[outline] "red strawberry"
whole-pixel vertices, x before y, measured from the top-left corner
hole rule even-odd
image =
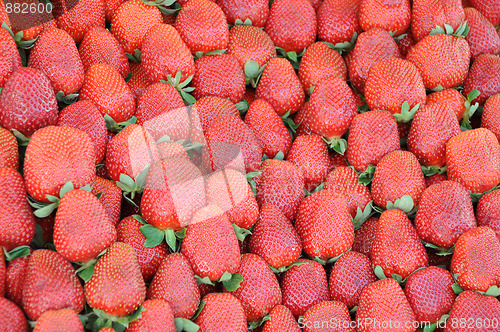
[[[464,8],[465,17],[470,28],[469,32],[465,38],[470,47],[473,60],[482,54],[500,54],[500,37],[496,32],[495,28],[491,22],[479,11],[474,8]]]
[[[87,70],[94,64],[105,63],[114,67],[125,79],[129,72],[129,64],[122,46],[108,30],[102,27],[95,27],[86,33],[79,47],[79,51],[84,69]]]
[[[148,5],[140,0],[130,0],[122,3],[115,11],[111,19],[111,32],[118,41],[123,47],[126,53],[134,54],[136,50],[141,50],[144,38],[148,31],[163,22],[160,10],[157,7]]]
[[[19,168],[19,152],[17,146],[17,141],[15,136],[11,132],[4,128],[0,127],[0,167],[9,167],[16,170]]]
[[[82,311],[84,307],[84,296],[82,287],[71,264],[57,252],[43,249],[36,250],[31,254],[28,265],[26,269],[24,277],[22,302],[24,311],[30,320],[37,320],[46,311],[68,308],[73,309],[76,313]]]
[[[496,324],[492,324],[486,325],[488,321],[494,322],[500,319],[500,302],[492,296],[483,295],[470,291],[464,291],[459,295],[454,303],[447,321],[445,332],[466,332],[472,330],[470,329],[481,331],[494,331],[497,329]]]
[[[406,195],[411,196],[414,207],[418,205],[422,194],[425,188],[425,181],[424,176],[417,159],[411,152],[403,151],[395,151],[384,156],[377,165],[373,178],[371,189],[371,193],[375,204],[381,207],[386,208],[388,202],[394,202]]]
[[[66,309],[53,310],[44,312],[37,321],[34,329],[32,330],[35,332],[51,332],[56,331],[79,332],[83,332],[84,330],[82,323],[77,313],[73,309],[65,308]]]
[[[376,110],[358,114],[354,117],[351,123],[347,145],[346,156],[349,162],[357,171],[365,172],[370,164],[376,166],[381,159],[386,155],[400,149],[400,143],[397,123],[393,116],[387,111],[378,111]]]
[[[130,71],[131,77],[127,84],[132,92],[135,99],[139,98],[145,90],[150,84],[143,67],[142,63],[129,62]]]
[[[482,196],[479,201],[477,207],[476,213],[477,221],[480,226],[488,226],[494,230],[498,238],[500,239],[500,190],[495,190]]]
[[[281,48],[288,52],[294,52],[298,53],[309,46],[315,41],[317,32],[317,22],[315,12],[311,4],[308,0],[298,0],[294,1],[288,0],[277,0],[272,3],[268,19],[265,26],[265,30],[273,41],[276,46]]]
[[[199,121],[201,127],[203,131],[206,131],[212,122],[218,117],[222,115],[232,115],[239,118],[239,113],[237,108],[234,103],[229,100],[223,98],[212,96],[207,96],[196,101],[191,110],[191,118],[193,122]]]
[[[105,8],[104,1],[98,0],[81,0],[75,3],[68,1],[64,7],[64,14],[56,18],[57,24],[59,28],[65,30],[75,41],[77,43],[81,42],[86,32],[95,27],[100,27],[104,28],[105,24]],[[73,6],[71,8],[67,9],[70,4]]]
[[[345,166],[345,167],[349,166],[347,162],[347,160],[345,156],[341,154],[336,152],[332,152],[331,154],[330,152],[330,162],[331,166],[330,171],[331,171],[338,167]]]
[[[463,86],[463,94],[467,96],[472,90],[478,90],[481,94],[472,101],[477,102],[481,105],[491,96],[500,93],[500,83],[496,78],[500,72],[500,58],[490,54],[484,54],[477,57],[477,58],[472,65]]]
[[[467,110],[464,104],[464,97],[456,89],[450,88],[444,90],[438,91],[427,95],[426,101],[426,105],[429,106],[433,104],[444,104],[448,109],[453,111],[459,121],[463,118],[464,115]]]
[[[356,314],[357,332],[373,332],[381,330],[380,325],[367,322],[391,322],[391,326],[387,329],[393,332],[413,331],[417,332],[417,328],[412,325],[416,317],[403,291],[398,283],[393,278],[387,278],[370,284],[363,288],[360,296],[358,308]]]
[[[325,271],[322,265],[316,262],[305,259],[300,259],[296,262],[303,263],[292,267],[283,275],[282,283],[283,305],[289,309],[296,318],[302,315],[311,307],[318,303],[329,300],[329,296],[328,285]]]
[[[33,251],[30,247],[30,254],[22,257],[16,258],[8,262],[6,273],[5,284],[6,288],[5,297],[9,299],[17,305],[17,306],[22,307],[23,285],[27,267],[28,265],[30,256]]]
[[[408,53],[413,47],[416,43],[416,42],[410,32],[409,30],[406,35],[397,42],[398,47],[400,52],[403,57],[406,57]]]
[[[481,128],[463,132],[450,139],[446,145],[446,162],[448,179],[464,185],[466,189],[476,193],[484,192],[494,187],[500,183],[500,147],[497,139],[493,133],[487,129]]]
[[[405,288],[405,293],[412,308],[416,316],[416,320],[420,322],[428,322],[433,323],[438,321],[442,315],[446,314],[450,311],[456,296],[453,290],[452,286],[454,282],[453,278],[449,271],[435,266],[430,266],[414,273],[408,279]]]
[[[348,252],[340,258],[334,265],[329,278],[329,287],[331,300],[344,303],[348,308],[352,308],[358,305],[359,297],[362,290],[365,286],[378,280],[373,271],[372,263],[368,257],[358,252]]]
[[[21,309],[12,302],[5,298],[0,297],[0,325],[5,331],[28,332],[29,330],[29,326],[24,314]]]
[[[126,316],[132,313],[144,302],[146,295],[146,288],[134,249],[130,245],[120,242],[116,242],[110,246],[105,254],[99,259],[95,265],[93,275],[85,285],[84,289],[86,301],[90,307],[104,311],[108,315],[121,317]],[[101,291],[104,289],[108,290],[105,292]]]
[[[381,266],[384,276],[389,277],[394,274],[399,275],[402,279],[406,278],[417,269],[428,265],[428,257],[424,247],[419,238],[416,231],[408,218],[404,212],[398,209],[394,209],[384,211],[379,219],[376,234],[370,252],[370,256],[374,266]]]
[[[127,329],[128,332],[139,332],[143,331],[160,332],[173,332],[177,331],[171,306],[166,301],[153,299],[144,301],[142,305],[145,309],[140,318],[130,323]]]
[[[69,126],[80,130],[88,134],[94,144],[95,156],[95,164],[100,164],[104,157],[107,143],[108,142],[106,124],[98,108],[91,101],[79,101],[64,108],[59,114],[57,122],[57,126]]]
[[[352,251],[361,253],[365,255],[369,256],[372,244],[376,234],[378,225],[378,218],[374,218],[372,217],[365,221],[358,230],[355,231],[355,237],[354,242],[352,247]]]
[[[461,85],[464,81],[467,75],[471,54],[469,45],[464,39],[454,36],[442,34],[428,36],[417,43],[408,53],[406,59],[414,64],[418,69],[422,77],[426,89],[436,89],[453,87]]]
[[[2,54],[0,62],[0,87],[3,87],[11,74],[17,69],[22,66],[21,59],[15,42],[9,33],[3,28],[0,32],[0,54]]]
[[[500,25],[500,11],[496,5],[496,1],[490,2],[492,1],[478,0],[469,0],[470,4],[471,5],[467,7],[473,7],[479,11],[495,26],[496,26]],[[466,7],[465,5],[464,8]]]
[[[205,304],[199,315],[194,322],[200,327],[200,331],[222,331],[243,332],[247,332],[247,327],[244,309],[240,301],[232,295],[228,293],[210,293],[203,298]]]
[[[256,90],[256,99],[264,99],[269,102],[276,112],[281,116],[290,110],[290,114],[296,113],[302,106],[305,98],[305,94],[302,86],[292,66],[288,60],[280,58],[273,58],[268,63],[263,72]]]
[[[269,320],[264,323],[263,327],[262,332],[300,332],[301,330],[298,325],[290,310],[286,306],[280,305],[276,305],[271,311]]]
[[[212,1],[206,0],[190,0],[183,6],[176,18],[175,27],[192,54],[203,53],[226,49],[229,41],[229,33],[226,18],[221,8]]]
[[[348,308],[343,303],[335,301],[324,301],[313,306],[305,313],[300,322],[303,326],[303,332],[310,332],[319,331],[328,332],[355,332],[354,328],[351,323],[351,319]],[[323,323],[327,323],[332,322],[333,323],[331,327]]]
[[[38,129],[49,125],[53,125],[57,122],[58,108],[55,93],[50,81],[47,76],[37,69],[21,67],[14,71],[6,82],[0,95],[0,125],[8,130],[14,129],[19,131],[24,135],[29,137]]]
[[[349,1],[351,0],[324,0],[320,5],[317,11],[318,31],[318,39],[334,44],[338,44],[348,42],[350,47],[350,42],[355,40],[355,37],[362,32],[358,17],[361,0]]]
[[[269,3],[265,0],[217,0],[216,2],[221,8],[227,18],[227,24],[234,25],[237,20],[244,22],[250,20],[252,26],[261,28],[264,27],[269,15]]]
[[[227,49],[227,54],[233,55],[238,61],[243,68],[248,60],[257,62],[260,68],[266,64],[271,59],[276,57],[276,50],[274,44],[266,32],[254,26],[235,25],[230,31],[229,38],[229,43]]]
[[[432,175],[425,178],[426,188],[430,187],[431,185],[438,184],[444,181],[447,181],[447,177],[446,174],[442,174],[436,173]]]
[[[411,15],[410,1],[408,0],[385,1],[381,0],[363,0],[359,10],[359,21],[362,29],[366,31],[374,27],[379,27],[391,32],[396,36],[399,36],[407,31],[410,25]]]
[[[450,26],[455,31],[466,19],[461,0],[448,0],[440,2],[432,0],[418,0],[413,2],[411,25],[411,32],[416,41],[420,41],[426,36],[430,34],[432,30],[438,26],[444,29],[445,24]]]
[[[99,200],[103,206],[109,217],[113,225],[116,226],[120,220],[121,201],[122,201],[121,189],[112,181],[96,176],[94,181],[92,185],[92,194],[96,195],[100,195]]]
[[[304,125],[304,121],[306,118],[309,106],[309,101],[306,101],[303,105],[301,109],[295,114],[294,119],[294,123],[299,126],[296,130],[295,137],[306,135],[310,135],[314,133],[312,131],[305,123]]]
[[[500,94],[489,97],[484,106],[481,119],[481,127],[488,129],[494,133],[496,137],[500,140],[500,111],[499,113],[500,105]]]
[[[105,9],[106,23],[110,23],[114,14],[121,4],[127,0],[107,0],[104,5]]]

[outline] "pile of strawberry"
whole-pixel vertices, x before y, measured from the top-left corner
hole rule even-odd
[[[52,18],[34,26],[23,30],[13,21],[11,0],[0,0],[0,246],[0,331],[132,331],[286,332],[291,331],[500,331],[500,0],[237,0],[81,0],[71,6],[62,0],[52,1]]]

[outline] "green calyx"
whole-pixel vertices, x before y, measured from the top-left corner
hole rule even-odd
[[[236,104],[235,104],[240,114],[240,115],[244,115],[247,112],[250,105],[247,100],[241,100],[241,101]]]
[[[455,247],[453,246],[449,248],[443,248],[431,243],[424,242],[424,246],[428,248],[432,248],[432,249],[436,250],[436,255],[440,256],[444,256],[453,255]]]
[[[328,140],[328,139],[323,138],[323,140],[327,143],[328,147],[332,149],[336,152],[342,155],[344,155],[344,154],[347,149],[347,142],[345,139],[339,138],[333,138]]]
[[[77,93],[76,93],[65,95],[63,91],[58,91],[60,92],[56,93],[56,100],[64,105],[69,105],[77,101],[78,99],[79,94]]]
[[[358,173],[359,173],[358,182],[362,184],[367,185],[371,183],[376,167],[375,165],[371,165],[371,164],[367,166],[366,170],[362,172],[358,172],[354,167],[350,166]]]
[[[465,131],[473,129],[472,128],[470,123],[470,119],[475,113],[479,108],[479,104],[477,102],[473,104],[473,100],[477,98],[480,94],[480,91],[476,90],[472,90],[467,96],[467,97],[464,102],[464,105],[466,109],[462,119],[460,129],[461,127],[461,131]]]
[[[240,227],[235,224],[232,224],[233,228],[234,231],[239,241],[242,242],[244,241],[246,236],[251,235],[252,233],[250,230],[243,228]]]
[[[237,290],[240,286],[240,285],[243,280],[243,276],[240,274],[234,273],[236,274],[232,274],[226,271],[221,277],[219,280],[223,285],[226,290],[230,292]]]
[[[322,265],[332,264],[334,263],[344,255],[352,250],[351,249],[351,248],[346,251],[335,257],[334,257],[324,260],[318,257],[314,257],[313,260],[321,264]]]
[[[3,252],[5,260],[9,262],[15,259],[25,257],[29,255],[30,255],[30,247],[26,245],[24,245],[15,248],[9,251],[6,250],[5,247],[2,247]]]
[[[129,61],[136,63],[141,62],[141,52],[139,49],[135,49],[134,52],[135,53],[125,53],[126,56]]]
[[[473,203],[477,203],[482,196],[486,194],[495,190],[500,189],[500,185],[498,185],[484,192],[477,193],[471,192],[469,189],[469,193],[471,197],[471,199]]]
[[[302,57],[306,50],[307,49],[305,49],[298,53],[294,51],[287,52],[287,51],[280,47],[276,47],[277,52],[279,57],[286,58],[291,63],[293,68],[297,70],[298,69],[300,64],[299,59],[301,57]]]
[[[185,150],[189,153],[190,151],[194,151],[201,155],[202,151],[202,150],[204,146],[205,145],[199,142],[192,142],[188,139],[189,140],[182,140],[174,141],[167,135],[166,135],[162,137],[155,143],[159,145],[162,143],[177,143],[183,146]]]
[[[105,327],[112,327],[115,331],[120,332],[124,332],[128,327],[130,323],[138,319],[142,318],[142,314],[145,309],[142,305],[135,312],[127,316],[123,317],[112,316],[107,314],[103,311],[98,309],[94,309],[91,313],[82,319],[82,320],[86,321],[85,326],[88,330],[97,331]]]
[[[441,167],[433,166],[425,166],[421,165],[421,168],[423,172],[426,177],[431,176],[435,174],[445,174],[447,169],[446,166]]]
[[[185,318],[175,318],[174,321],[176,327],[176,331],[179,332],[183,331],[188,332],[196,332],[199,330],[199,326],[192,321]]]
[[[162,243],[164,239],[172,252],[176,252],[180,249],[180,245],[182,240],[185,236],[186,232],[186,228],[179,231],[175,231],[172,229],[161,230],[149,224],[146,224],[140,227],[141,232],[146,238],[146,240],[143,247],[150,248],[155,247]]]
[[[305,197],[311,196],[312,194],[317,192],[323,190],[324,188],[325,183],[324,182],[320,184],[314,189],[315,190],[310,191],[306,188],[304,188],[304,193]]]
[[[137,207],[137,206],[133,200],[135,197],[136,193],[142,193],[145,187],[146,182],[147,174],[151,165],[147,164],[141,172],[137,175],[135,181],[131,176],[124,174],[120,174],[119,181],[116,182],[116,185],[122,190],[124,199],[131,204]]]
[[[248,330],[252,330],[256,329],[261,326],[267,321],[271,319],[271,316],[269,315],[265,315],[261,320],[254,322],[248,322]]]
[[[38,37],[30,40],[23,40],[24,35],[23,31],[19,31],[18,33],[14,34],[13,32],[6,22],[3,22],[1,25],[2,28],[9,32],[9,33],[14,40],[18,48],[24,50],[29,49],[33,47]]]
[[[450,25],[446,24],[445,23],[444,26],[435,25],[437,26],[430,32],[430,35],[443,34],[452,35],[457,37],[464,38],[469,34],[470,28],[466,20],[465,22],[461,23],[457,29],[455,31]]]
[[[284,266],[279,268],[275,268],[270,266],[271,270],[275,273],[282,273],[287,271],[291,268],[295,266],[301,266],[299,265],[309,264],[306,262],[294,262],[288,266]]]
[[[352,49],[355,45],[357,39],[358,33],[354,32],[350,40],[345,42],[333,44],[334,43],[325,42],[326,45],[330,48],[335,50],[341,54],[345,53]]]
[[[117,123],[110,115],[106,114],[105,113],[104,118],[107,129],[112,132],[117,133],[118,133],[131,124],[135,124],[137,120],[136,116],[132,116],[129,120]]]
[[[259,81],[266,66],[266,65],[261,66],[260,68],[258,62],[248,59],[250,60],[247,60],[244,67],[244,71],[246,83],[247,85],[249,84],[254,88],[256,88]]]
[[[16,138],[19,146],[26,147],[28,144],[30,140],[31,139],[27,137],[16,129],[11,129],[12,132]]]
[[[363,211],[359,206],[357,209],[355,217],[353,218],[352,219],[355,231],[356,230],[358,230],[366,220],[372,216],[375,212],[373,209],[373,201],[370,201],[365,207]]]
[[[253,194],[254,194],[255,198],[257,194],[256,189],[257,186],[255,181],[254,178],[259,176],[263,172],[250,172],[245,175],[246,179],[250,186]]]
[[[290,111],[289,109],[286,113],[281,116],[281,118],[290,135],[293,139],[294,135],[295,137],[296,131],[300,125],[300,123],[295,123],[293,119],[290,118]]]
[[[196,100],[190,93],[196,89],[193,87],[188,87],[188,85],[191,81],[193,79],[193,75],[189,76],[185,81],[181,82],[182,72],[178,71],[173,78],[171,75],[167,75],[167,81],[159,81],[163,83],[172,85],[178,91],[185,103],[185,104],[190,105],[195,104]]]
[[[200,58],[206,55],[217,55],[226,53],[227,49],[223,49],[219,50],[215,50],[208,52],[204,53],[201,51],[196,52],[194,56],[194,58],[195,60]]]
[[[273,157],[275,158],[271,158],[265,154],[263,154],[262,161],[262,162],[268,159],[279,160],[284,160],[285,157],[283,152],[281,150]]]
[[[234,25],[241,25],[250,26],[252,25],[252,21],[248,18],[246,18],[245,21],[243,21],[240,19],[236,19]]]
[[[157,0],[153,1],[143,0],[143,2],[147,5],[157,7],[163,14],[170,15],[177,13],[181,8],[180,4],[175,1],[177,0]]]
[[[413,118],[416,112],[419,108],[421,104],[417,104],[412,108],[410,110],[410,104],[406,101],[402,103],[401,109],[401,113],[397,113],[393,114],[394,118],[399,122],[403,122],[405,123],[410,122]]]
[[[386,209],[388,210],[393,209],[397,209],[401,210],[407,214],[412,215],[416,212],[416,208],[413,201],[412,197],[408,195],[403,195],[401,198],[397,199],[393,202],[388,201],[386,204]]]

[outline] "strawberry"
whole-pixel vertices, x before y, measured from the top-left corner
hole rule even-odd
[[[113,181],[96,176],[92,185],[92,194],[96,195],[100,195],[99,200],[103,206],[109,217],[111,222],[115,226],[118,224],[120,216],[121,204],[122,199],[121,190]]]
[[[142,63],[129,62],[129,65],[131,77],[127,84],[132,92],[135,99],[138,99],[149,85],[149,81],[145,73]]]
[[[243,332],[247,331],[247,327],[244,309],[240,301],[234,296],[228,293],[210,293],[203,298],[205,304],[199,315],[194,322],[200,327],[199,331],[222,331]]]
[[[280,286],[276,277],[264,260],[260,257],[254,254],[247,253],[242,255],[240,265],[236,273],[242,274],[243,280],[238,289],[230,293],[240,300],[245,312],[247,321],[252,322],[260,321],[265,316],[277,305],[281,304],[282,296]]]
[[[404,57],[406,57],[408,53],[413,47],[416,43],[411,33],[411,31],[408,31],[406,35],[397,42],[398,47],[401,55]]]
[[[464,97],[457,90],[452,88],[447,89],[443,90],[431,93],[432,94],[427,95],[426,101],[426,105],[429,106],[432,104],[443,104],[449,109],[453,111],[459,121],[463,118],[464,115],[467,110],[464,104]]]
[[[70,181],[76,189],[84,186],[93,182],[96,173],[95,166],[95,153],[94,146],[89,136],[81,130],[65,126],[50,126],[38,130],[32,137],[26,150],[24,166],[24,174],[28,193],[35,199],[42,202],[49,203],[50,201],[45,195],[59,196],[59,191],[63,185]],[[47,155],[47,151],[50,151],[50,156]]]
[[[378,225],[378,218],[372,217],[365,221],[358,230],[355,231],[355,237],[354,242],[352,247],[352,251],[361,253],[365,255],[369,256],[372,244],[376,234]]]
[[[361,0],[350,1],[348,0],[324,0],[320,5],[317,11],[318,33],[318,39],[334,44],[348,43],[348,46],[352,46],[350,42],[355,40],[358,34],[362,32],[358,17]]]
[[[190,0],[182,7],[177,16],[175,23],[175,27],[182,39],[186,44],[192,54],[202,54],[218,50],[226,49],[229,41],[229,32],[225,15],[221,8],[212,1],[206,0]]]
[[[363,288],[367,285],[377,281],[378,279],[374,273],[370,259],[366,256],[357,252],[349,252],[340,257],[339,260],[334,265],[329,277],[329,283],[330,297],[332,301],[338,301],[343,303],[350,309],[358,305],[359,296]]]
[[[115,122],[123,122],[131,118],[135,110],[135,101],[131,91],[121,75],[111,66],[107,64],[95,64],[88,69],[85,74],[85,79],[79,95],[79,100],[87,100],[92,101],[103,115],[107,115],[112,118]]]
[[[108,0],[104,2],[105,11],[106,23],[110,23],[112,20],[113,15],[123,2],[127,1],[125,0]]]
[[[421,242],[414,227],[404,212],[398,209],[394,209],[384,211],[379,219],[375,237],[372,244],[370,252],[370,256],[374,266],[380,266],[385,276],[390,277],[395,274],[404,279],[417,269],[428,265],[428,257],[424,247]]]
[[[378,27],[393,33],[396,36],[400,36],[408,30],[411,20],[411,15],[410,0],[399,0],[387,2],[382,0],[362,0],[359,11],[359,20],[361,28],[366,31],[374,27]]]
[[[33,251],[30,247],[30,254],[25,256],[16,258],[8,262],[6,273],[5,284],[5,297],[14,302],[17,306],[22,307],[22,302],[24,277],[26,273],[26,269],[28,265],[30,256]]]
[[[11,74],[17,69],[22,66],[22,62],[15,42],[9,33],[4,29],[0,29],[0,54],[2,54],[2,57],[0,57],[0,87],[3,87]]]
[[[1,297],[0,300],[0,325],[5,331],[28,332],[29,330],[29,326],[24,314],[21,309],[12,302],[5,298]]]
[[[296,130],[295,137],[314,134],[310,128],[305,124],[304,125],[304,121],[306,118],[309,106],[309,101],[306,101],[303,105],[303,107],[295,114],[294,119],[294,123],[299,126]]]
[[[492,2],[483,0],[469,0],[470,4],[471,5],[467,7],[473,7],[483,14],[494,26],[496,26],[500,25],[500,11],[497,6],[495,6],[496,2]]]
[[[453,87],[461,85],[464,81],[467,75],[471,56],[470,48],[467,42],[462,38],[450,35],[441,34],[427,36],[417,43],[408,53],[406,59],[415,65],[418,69],[422,77],[426,89],[439,89]]]
[[[355,332],[354,328],[351,323],[351,319],[348,308],[343,303],[335,301],[324,301],[312,306],[304,315],[299,321],[303,327],[304,332],[324,331],[325,332]],[[329,328],[328,322],[334,323]]]
[[[349,138],[347,144],[346,156],[349,163],[357,170],[362,172],[366,171],[369,165],[376,166],[381,159],[386,155],[400,149],[400,143],[397,123],[390,112],[374,110],[356,115],[353,119],[349,131]]]
[[[269,3],[265,0],[216,0],[217,4],[219,5],[226,16],[228,25],[234,25],[237,21],[241,21],[241,23],[250,21],[252,26],[260,28],[264,27],[269,15]]]
[[[417,105],[424,106],[426,98],[425,88],[420,74],[416,66],[410,62],[402,59],[393,58],[384,60],[375,64],[370,70],[365,86],[365,97],[370,110],[385,110],[389,111],[393,114],[402,113],[401,109],[404,102],[408,102],[410,109]]]
[[[291,267],[284,275],[281,283],[282,287],[283,305],[291,311],[295,318],[303,315],[311,307],[318,303],[329,300],[329,294],[326,273],[322,265],[314,261],[304,259],[300,259],[296,262],[302,263]]]
[[[412,35],[416,41],[419,41],[431,33],[437,26],[443,28],[448,25],[455,31],[466,19],[462,5],[461,0],[447,0],[442,2],[438,2],[431,0],[418,0],[413,2],[411,24],[411,31]]]
[[[213,205],[208,205],[196,212],[187,228],[185,237],[182,242],[181,251],[190,262],[195,274],[202,278],[208,277],[211,282],[220,279],[226,271],[231,274],[236,272],[240,263],[238,240],[230,222],[224,212],[219,208]]]
[[[276,112],[281,116],[290,110],[290,114],[296,113],[302,106],[305,98],[305,94],[301,84],[291,64],[288,60],[280,58],[273,58],[268,63],[263,72],[256,90],[256,99],[264,99],[269,102]]]
[[[491,22],[479,11],[472,7],[464,9],[465,17],[470,28],[469,32],[465,38],[468,43],[469,44],[473,60],[482,54],[500,54],[500,37],[496,32],[495,28]]]
[[[234,103],[240,102],[245,92],[245,78],[243,70],[238,61],[234,56],[226,54],[219,54],[217,55],[207,55],[195,61],[195,72],[191,84],[195,89],[193,92],[193,96],[198,99],[208,96],[217,96],[223,98],[229,98]],[[200,0],[204,2],[209,0]]]
[[[328,170],[331,171],[335,169],[335,168],[343,166],[347,167],[349,166],[347,162],[347,160],[345,156],[337,152],[333,152],[331,153],[330,154],[330,160],[331,168]]]
[[[23,309],[29,320],[37,320],[46,311],[68,308],[73,309],[76,313],[82,311],[84,307],[84,295],[82,287],[71,264],[57,252],[43,249],[35,250],[30,256],[28,265],[25,271],[22,296]]]
[[[10,131],[0,127],[0,167],[8,167],[17,170],[19,167],[19,159],[18,144],[16,139],[14,135]]]
[[[100,27],[104,28],[105,24],[105,10],[104,1],[98,0],[81,0],[74,4],[73,7],[68,10],[66,9],[70,2],[69,0],[65,7],[64,14],[56,18],[57,24],[59,28],[64,30],[74,39],[76,43],[80,43],[84,37],[85,33],[95,27]]]
[[[447,177],[446,174],[442,174],[436,173],[432,175],[425,178],[426,188],[427,188],[434,184],[438,184],[444,181],[447,181]]]
[[[47,311],[43,313],[37,321],[34,329],[32,330],[35,332],[52,332],[56,331],[79,332],[83,332],[84,330],[82,323],[77,313],[73,309],[65,308],[66,309],[53,310]]]
[[[373,178],[371,188],[371,193],[375,204],[381,207],[386,208],[388,202],[394,202],[406,195],[411,196],[413,203],[413,207],[418,206],[422,193],[425,188],[425,181],[424,176],[417,159],[411,152],[405,151],[395,151],[388,154],[381,159],[377,165]]]
[[[276,57],[276,50],[274,44],[266,32],[254,26],[235,25],[229,32],[229,42],[227,48],[227,54],[233,55],[238,61],[243,68],[249,60],[256,62],[260,68],[266,64],[271,59]]]
[[[323,79],[329,76],[336,76],[345,81],[347,77],[347,68],[344,60],[337,51],[328,47],[324,42],[316,42],[309,47],[304,54],[301,61],[298,73],[299,78],[304,89],[309,96],[311,94],[310,90],[319,85]]]
[[[438,321],[442,315],[446,314],[450,311],[456,296],[453,290],[454,281],[452,276],[449,271],[435,266],[431,266],[417,271],[408,278],[405,288],[405,294],[416,316],[416,320],[420,322],[428,322],[433,323]]]
[[[285,306],[281,305],[276,305],[271,311],[269,320],[264,323],[263,327],[262,332],[300,332],[301,330],[297,322],[293,316],[290,310]]]
[[[446,332],[464,332],[472,330],[493,331],[497,330],[496,324],[485,325],[478,325],[484,322],[490,321],[494,322],[500,319],[500,302],[492,296],[484,295],[469,291],[463,291],[457,298],[452,307],[447,321]]]
[[[0,22],[5,22],[9,28],[11,27],[11,23],[10,22],[9,17],[7,14],[7,13],[4,2],[5,1],[1,0],[0,3]]]
[[[369,332],[381,331],[380,325],[384,322],[391,322],[390,327],[384,329],[396,332],[409,331],[417,331],[417,327],[413,327],[413,322],[417,319],[403,291],[398,283],[392,277],[375,282],[364,287],[360,295],[358,309],[356,313],[357,332]],[[378,324],[368,323],[370,322],[381,322]]]
[[[500,58],[490,54],[485,54],[477,57],[477,59],[473,62],[468,75],[464,83],[463,90],[463,95],[468,95],[473,90],[478,90],[481,94],[472,101],[477,102],[482,106],[490,96],[500,93],[500,83],[496,78],[500,70]]]
[[[128,244],[134,248],[136,253],[141,272],[143,277],[146,282],[150,282],[153,278],[161,263],[168,253],[168,249],[165,243],[163,243],[151,248],[145,247],[146,237],[139,230],[144,225],[133,216],[129,216],[120,221],[116,228],[117,237],[116,241]]]
[[[364,92],[365,83],[371,68],[377,63],[384,60],[392,58],[402,58],[398,47],[392,36],[385,30],[381,28],[375,27],[360,34],[356,41],[356,44],[346,57],[346,61],[350,79],[353,84],[359,92]]]
[[[294,52],[298,53],[309,46],[315,41],[317,32],[317,21],[315,11],[308,0],[298,0],[294,1],[286,0],[275,0],[271,6],[268,19],[265,26],[265,30],[276,46],[282,48],[286,52]]]
[[[84,69],[87,70],[94,64],[105,63],[114,67],[125,79],[129,72],[129,64],[123,48],[111,33],[106,29],[102,27],[95,27],[86,33],[79,47],[79,54],[80,54]]]
[[[255,179],[256,185],[256,194],[257,201],[260,207],[267,203],[274,204],[283,214],[287,219],[291,220],[295,218],[299,206],[304,197],[304,177],[301,169],[290,162],[281,160],[268,159],[263,162],[258,170],[262,173]]]
[[[181,72],[180,82],[175,83],[183,82],[195,73],[194,61],[188,48],[177,31],[173,26],[166,24],[159,24],[149,30],[145,35],[143,39],[143,46],[141,50],[141,59],[143,68],[147,78],[151,82],[157,82],[161,80],[167,80],[168,76],[174,77],[177,72]]]
[[[157,7],[148,5],[140,0],[127,0],[120,5],[115,11],[111,19],[111,27],[110,31],[122,46],[126,53],[134,54],[136,50],[141,50],[144,38],[148,31],[163,22],[160,10]]]
[[[84,289],[86,301],[90,307],[104,311],[108,315],[121,317],[126,316],[132,313],[144,302],[146,295],[146,287],[143,279],[141,273],[136,254],[132,246],[121,242],[116,242],[110,246],[105,254],[99,259],[95,265],[93,275],[85,285]],[[102,289],[109,290],[103,293]]]
[[[238,118],[240,117],[238,110],[234,103],[227,99],[222,98],[213,96],[207,96],[196,101],[191,110],[191,116],[192,122],[199,121],[201,127],[203,131],[206,131],[212,122],[218,117],[222,115],[232,115]]]
[[[145,300],[142,305],[145,309],[140,318],[130,323],[127,329],[128,332],[139,332],[143,331],[160,332],[173,332],[177,331],[171,306],[166,302],[162,300],[153,299]]]
[[[31,68],[20,67],[12,73],[7,82],[6,82],[0,95],[0,125],[8,130],[14,129],[29,137],[38,129],[49,125],[53,125],[57,122],[58,107],[56,97],[50,81],[46,75],[37,69]]]
[[[64,108],[59,114],[56,126],[69,126],[80,130],[88,134],[94,144],[95,156],[95,164],[100,164],[104,157],[107,143],[108,142],[106,124],[98,108],[90,101],[79,101]]]
[[[500,190],[495,190],[482,196],[479,200],[477,207],[476,213],[477,221],[480,226],[488,226],[494,230],[498,238],[500,239]]]
[[[451,248],[455,243],[462,233],[478,226],[477,225],[470,196],[465,187],[454,181],[445,181],[430,187],[423,192],[418,211],[415,220],[415,226],[420,238],[425,241],[439,247],[446,248]]]
[[[484,106],[481,119],[481,127],[488,129],[494,133],[496,137],[500,140],[500,112],[498,111],[500,108],[500,94],[489,97]]]
[[[463,132],[450,139],[446,145],[446,162],[448,179],[454,181],[458,182],[466,188],[474,193],[480,193],[491,189],[500,183],[500,147],[497,139],[493,133],[487,129],[482,128],[472,130]]]

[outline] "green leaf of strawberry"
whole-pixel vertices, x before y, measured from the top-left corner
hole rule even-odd
[[[237,273],[233,274],[232,275],[227,272],[226,271],[222,277],[221,277],[219,281],[222,282],[223,285],[226,290],[230,292],[238,289],[243,279],[242,275]]]

